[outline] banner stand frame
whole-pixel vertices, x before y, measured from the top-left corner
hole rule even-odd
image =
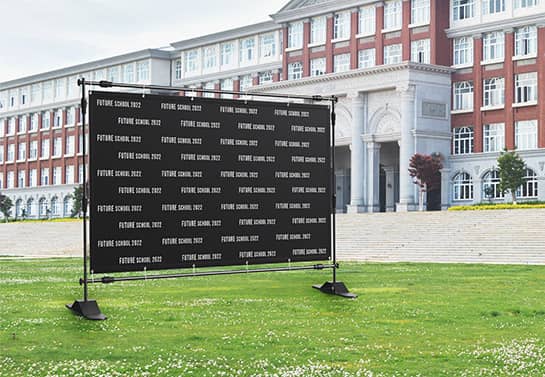
[[[320,270],[328,268],[332,268],[332,281],[328,281],[320,285],[313,285],[313,288],[320,290],[321,292],[346,298],[357,298],[355,294],[351,293],[343,282],[337,280],[336,271],[339,267],[336,258],[336,229],[335,154],[335,126],[336,122],[335,105],[339,97],[316,95],[312,96],[245,92],[155,85],[142,85],[119,83],[108,81],[86,81],[85,78],[79,78],[76,83],[81,87],[81,116],[83,145],[82,149],[83,157],[83,175],[82,179],[83,191],[82,199],[83,239],[83,277],[78,281],[83,287],[83,300],[76,300],[71,304],[66,304],[66,307],[76,314],[90,320],[104,320],[108,318],[101,312],[96,300],[88,299],[88,283],[102,283],[106,284],[121,281],[149,280],[160,279],[203,276],[240,274],[245,273],[272,272],[304,270]],[[88,190],[86,166],[86,146],[85,119],[87,110],[86,85],[107,88],[115,87],[148,90],[190,92],[221,94],[275,98],[298,99],[316,102],[329,101],[331,105],[330,120],[332,138],[331,145],[331,186],[332,194],[330,206],[330,216],[332,216],[332,264],[320,264],[305,266],[236,270],[213,271],[196,273],[174,274],[166,274],[139,276],[111,277],[105,276],[98,280],[88,279],[87,264],[87,220]]]

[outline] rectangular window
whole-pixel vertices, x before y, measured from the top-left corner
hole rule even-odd
[[[26,142],[22,142],[18,144],[18,150],[17,161],[22,161],[26,160],[26,146],[27,148]]]
[[[240,46],[239,50],[240,60],[239,58],[240,63],[249,63],[253,61],[255,57],[255,39],[253,38],[248,38],[241,41],[240,42]]]
[[[191,51],[187,51],[185,54],[185,72],[195,72],[199,69],[198,60],[198,55],[199,55],[197,50],[193,50]]]
[[[17,187],[20,188],[24,188],[25,186],[26,174],[25,170],[19,170],[18,173],[18,178]]]
[[[103,69],[101,69],[94,72],[94,80],[96,81],[100,81],[105,79],[105,70]]]
[[[358,21],[359,26],[358,33],[361,35],[370,35],[376,33],[376,11],[375,6],[369,6],[360,8],[359,12]]]
[[[483,0],[482,5],[483,15],[493,14],[503,12],[505,11],[505,0]]]
[[[20,104],[22,105],[26,105],[28,102],[28,95],[26,93],[26,89],[21,89],[20,98]]]
[[[384,29],[388,30],[391,29],[397,29],[401,28],[402,24],[402,0],[392,0],[384,2]]]
[[[108,68],[108,80],[112,82],[119,82],[119,76],[120,78],[119,71],[119,67],[117,66],[113,67]]]
[[[466,65],[473,64],[473,38],[469,37],[463,37],[459,38],[454,38],[454,65]]]
[[[31,86],[31,103],[36,104],[34,103],[38,103],[41,97],[41,89],[40,84],[35,84]]]
[[[325,43],[326,37],[326,19],[325,15],[320,17],[316,17],[311,19],[311,23],[310,27],[311,29],[310,44],[321,44]]]
[[[180,80],[182,77],[182,64],[181,59],[176,59],[174,65],[175,63],[175,78],[176,80]]]
[[[288,64],[288,80],[294,80],[299,79],[303,77],[303,67],[301,62],[294,62],[296,63],[292,63]]]
[[[351,19],[350,12],[343,12],[334,14],[334,19],[333,38],[334,40],[341,39],[346,39],[350,38],[350,27]]]
[[[49,185],[49,168],[42,168],[41,171],[40,181],[40,185],[44,186]]]
[[[211,81],[204,84],[203,89],[208,90],[215,90],[215,83]],[[215,97],[215,93],[211,92],[203,92],[203,97],[208,98],[213,98]]]
[[[326,71],[326,58],[315,58],[317,59],[312,59],[310,62],[310,68],[311,70],[310,75],[313,77],[324,75]]]
[[[37,169],[31,169],[29,172],[29,187],[36,187],[37,185]]]
[[[473,152],[474,134],[473,127],[458,127],[453,129],[453,154],[457,155],[466,154],[470,154]]]
[[[124,66],[123,67],[123,81],[126,83],[134,83],[134,71],[133,64],[128,64]]]
[[[520,121],[515,123],[515,148],[518,150],[537,149],[537,120],[530,120],[528,121]]]
[[[515,31],[515,56],[535,56],[537,53],[537,30],[536,26],[524,26],[526,27],[517,28]]]
[[[65,84],[65,80],[63,79],[57,79],[55,82],[55,99],[61,98],[64,97],[66,89]]]
[[[65,168],[65,184],[73,184],[74,182],[74,166],[72,165],[67,165]]]
[[[48,139],[42,139],[41,146],[41,153],[40,158],[43,159],[48,159],[50,155],[50,140]]]
[[[483,103],[483,107],[491,107],[500,106],[504,105],[504,78],[493,78],[484,80]]]
[[[233,91],[234,85],[234,83],[232,79],[225,79],[220,81],[220,87],[222,91]],[[233,98],[233,95],[231,94],[221,94],[221,97],[224,98]]]
[[[62,154],[62,138],[60,137],[56,137],[55,139],[54,137],[53,148],[53,156],[51,157],[60,157]]]
[[[0,163],[3,163],[4,161],[4,145],[0,145]],[[0,187],[1,189],[1,185]]]
[[[54,167],[53,170],[53,185],[58,185],[62,184],[62,167],[58,166],[60,167]]]
[[[288,29],[288,48],[302,48],[303,36],[303,22],[297,22],[289,24]]]
[[[136,66],[137,68],[137,82],[145,82],[149,81],[149,61],[146,61],[142,62],[137,62]]]
[[[53,95],[53,82],[49,81],[42,83],[43,95],[44,100],[51,100]]]
[[[395,44],[393,45],[389,45],[384,47],[384,64],[394,64],[401,63],[402,53],[402,45],[400,44]]]
[[[538,97],[537,90],[537,72],[530,72],[532,73],[527,73],[515,75],[515,102],[518,103],[536,102]]]
[[[72,135],[66,137],[65,146],[65,156],[73,156],[75,152],[75,137]]]
[[[271,33],[272,34],[267,34],[260,36],[260,52],[261,58],[267,58],[274,57],[276,54],[276,46],[275,35]]]
[[[260,72],[259,75],[259,84],[261,85],[274,82],[273,81],[273,76],[271,71],[266,71],[264,72]]]
[[[51,124],[51,119],[50,112],[47,111],[42,113],[42,122],[41,129],[44,130],[49,129]]]
[[[370,49],[360,50],[358,53],[358,66],[360,69],[363,68],[367,68],[374,67],[376,63],[376,52],[374,48]]]
[[[27,130],[27,116],[25,115],[23,115],[19,117],[18,126],[18,133],[21,134],[26,132]]]
[[[16,119],[13,117],[8,119],[7,131],[6,135],[14,135],[16,131]]]
[[[498,60],[502,60],[504,57],[504,32],[492,32],[484,34],[483,39],[483,57],[484,61]]]
[[[504,123],[498,123],[492,124],[484,125],[483,130],[483,152],[496,152],[501,151],[505,148],[504,137]]]
[[[430,20],[430,0],[411,0],[411,24],[429,24]]]
[[[474,102],[474,89],[473,82],[469,81],[463,81],[454,83],[454,92],[453,110],[472,110]]]
[[[78,167],[78,183],[83,183],[83,174],[84,170],[83,169],[83,165],[80,164]]]
[[[37,140],[33,140],[30,142],[29,153],[29,158],[30,160],[34,160],[37,159],[38,155],[38,142]]]
[[[532,7],[538,5],[539,1],[540,0],[515,0],[514,5],[514,7],[515,9]]]
[[[204,59],[203,63],[204,65],[204,69],[212,69],[217,67],[218,57],[217,50],[216,46],[211,46],[203,49]]]
[[[452,6],[453,13],[452,11],[454,21],[468,19],[474,17],[475,11],[475,0],[453,0]]]
[[[75,125],[75,117],[76,111],[75,107],[71,107],[67,109],[66,120],[66,124],[67,126],[71,126]]]
[[[54,112],[53,126],[54,128],[58,128],[62,126],[62,122],[63,112],[61,109],[58,110]]]
[[[243,75],[245,76],[241,76],[239,80],[240,84],[240,91],[242,91],[243,92],[248,90],[253,84],[252,76],[250,75]]]
[[[350,55],[348,52],[347,54],[343,54],[335,55],[334,58],[334,72],[336,73],[349,71],[350,69]]]
[[[230,65],[234,63],[234,47],[233,43],[226,43],[221,45],[221,59],[220,63],[223,67],[224,66]]]
[[[7,174],[7,188],[14,188],[14,172],[12,171],[8,171]]]
[[[30,127],[29,131],[32,132],[37,131],[38,127],[39,119],[39,114],[37,113],[35,113],[31,115]]]
[[[411,42],[411,61],[426,64],[430,64],[430,39],[424,39]]]

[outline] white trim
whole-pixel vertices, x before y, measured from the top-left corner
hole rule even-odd
[[[495,106],[484,106],[479,109],[482,111],[490,111],[504,109],[505,105],[497,105]]]
[[[538,103],[538,101],[527,101],[529,102],[513,103],[512,106],[514,108],[527,107],[532,106],[536,106]]]
[[[515,61],[530,59],[537,59],[537,54],[530,54],[528,55],[514,56],[513,55],[512,60]]]
[[[301,50],[303,49],[302,45],[301,47],[293,47],[285,48],[285,52],[289,53],[290,52]]]
[[[325,46],[326,44],[325,40],[324,42],[319,42],[311,43],[307,44],[308,49],[309,48],[313,48],[316,47]]]
[[[364,38],[367,37],[374,36],[377,34],[374,32],[370,32],[368,33],[358,34],[356,35],[356,39]]]
[[[454,115],[459,114],[472,113],[474,111],[472,107],[471,109],[465,109],[455,110],[451,110],[451,112],[450,113]]]
[[[451,65],[451,68],[454,69],[458,69],[473,68],[474,64],[472,63],[467,63],[465,64]]]
[[[382,28],[381,33],[384,34],[393,32],[402,31],[402,27],[397,27],[399,28],[383,29]]]
[[[485,61],[481,61],[480,64],[481,66],[488,65],[504,63],[505,62],[505,58],[500,58],[502,59],[494,59]]]
[[[425,22],[427,23],[410,24],[408,26],[409,29],[414,28],[428,26],[432,25],[431,24],[431,22]]]
[[[343,42],[350,41],[350,37],[346,38],[342,38],[332,39],[331,42],[333,44]]]

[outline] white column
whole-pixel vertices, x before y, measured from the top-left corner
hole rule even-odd
[[[359,92],[351,96],[352,104],[352,122],[351,126],[352,130],[351,151],[351,194],[350,203],[347,207],[347,213],[360,213],[365,211],[365,189],[364,185],[365,169],[365,148],[362,136],[365,131],[365,125],[367,121],[367,95]]]
[[[450,205],[449,197],[450,189],[450,174],[451,170],[446,168],[444,168],[440,170],[441,174],[441,209],[443,210],[447,210]]]
[[[473,199],[474,203],[481,203],[483,198],[482,197],[482,180],[479,176],[477,178],[473,180]]]
[[[414,185],[408,171],[410,160],[414,153],[414,138],[412,132],[415,128],[415,89],[414,85],[410,85],[403,87],[398,87],[397,91],[400,93],[401,101],[401,127],[400,154],[400,201],[397,206],[397,211],[404,212],[411,210],[415,210]]]
[[[538,176],[537,181],[538,179],[538,200],[541,201],[545,201],[545,176]]]
[[[368,201],[368,212],[380,212],[380,198],[379,194],[380,190],[380,144],[373,142],[367,142],[368,161],[367,168],[367,183],[368,193],[367,197]]]
[[[394,188],[395,184],[395,170],[393,166],[384,167],[385,174],[386,188],[386,196],[385,200],[386,212],[395,212],[395,192]]]

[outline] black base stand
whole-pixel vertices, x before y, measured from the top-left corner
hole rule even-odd
[[[324,293],[336,295],[341,296],[345,298],[355,298],[358,296],[349,292],[347,286],[342,282],[326,282],[322,285],[313,285],[313,288],[317,289]]]
[[[101,312],[96,301],[94,300],[77,300],[72,304],[68,304],[65,306],[76,314],[90,320],[106,320],[107,317]]]

